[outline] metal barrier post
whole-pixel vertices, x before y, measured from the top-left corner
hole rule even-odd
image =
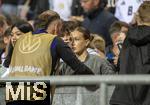
[[[107,105],[107,84],[105,83],[100,83],[100,105]]]

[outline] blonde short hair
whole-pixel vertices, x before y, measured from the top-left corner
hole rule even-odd
[[[94,38],[91,40],[90,47],[91,48],[95,49],[95,48],[104,53],[105,53],[105,41],[102,37],[97,34],[92,34],[90,35]]]
[[[50,23],[55,20],[60,19],[60,17],[58,13],[54,11],[50,10],[46,10],[48,11],[45,11],[38,16],[36,20],[35,18],[35,22],[34,25],[35,29],[42,28],[47,28]]]

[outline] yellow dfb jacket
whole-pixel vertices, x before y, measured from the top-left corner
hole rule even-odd
[[[51,74],[52,70],[52,58],[50,48],[51,48],[51,44],[53,40],[56,36],[44,33],[38,34],[32,34],[30,31],[29,33],[22,35],[17,41],[14,48],[11,61],[10,68],[9,66],[10,71],[8,76],[11,77],[33,77],[37,78],[39,76],[48,76]],[[23,93],[28,97],[24,99],[31,100],[41,100],[39,99],[41,95],[42,94],[37,94],[37,96],[35,97],[31,94],[32,95],[27,95],[28,93],[28,91]],[[30,89],[30,92],[35,92],[35,90],[31,84],[32,89]],[[18,87],[15,85],[14,84],[14,89],[17,89],[15,90],[16,92]],[[13,97],[8,100],[10,101],[14,100],[13,99]],[[29,87],[26,84],[24,88]],[[21,97],[20,95],[19,97]],[[20,100],[19,98],[18,100]]]
[[[30,33],[25,34],[18,39],[15,45],[11,61],[10,68],[10,72],[9,76],[44,76],[50,75],[52,67],[52,58],[50,48],[51,48],[51,44],[53,40],[55,37],[54,35],[46,34],[33,34],[29,32]]]

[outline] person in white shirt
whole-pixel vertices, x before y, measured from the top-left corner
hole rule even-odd
[[[59,14],[62,19],[67,21],[68,19],[69,21],[69,17],[71,16],[71,11],[72,1],[74,0],[49,0],[50,8]]]
[[[137,10],[141,4],[143,0],[119,0],[116,2],[116,6],[115,17],[116,17],[121,21],[128,23],[130,23],[132,21],[134,14]]]

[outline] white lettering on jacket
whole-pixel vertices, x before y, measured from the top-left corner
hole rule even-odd
[[[41,74],[42,73],[42,69],[37,67],[31,66],[19,66],[11,67],[10,65],[9,70],[10,73],[19,72],[28,72],[36,74]]]

